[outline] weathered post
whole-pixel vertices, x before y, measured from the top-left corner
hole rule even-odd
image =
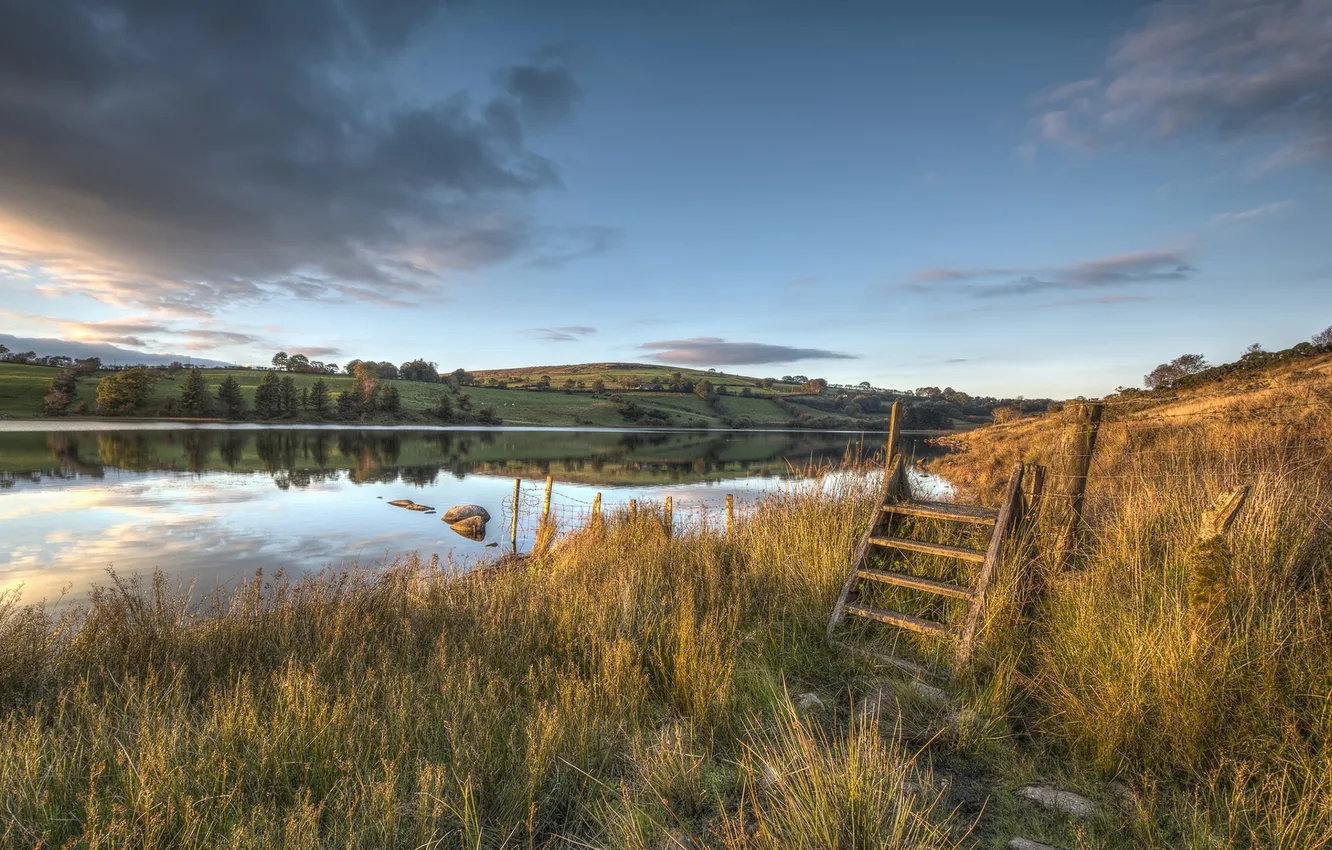
[[[734,494],[727,494],[725,501],[726,536],[729,538],[733,533],[734,521]]]
[[[671,496],[666,496],[664,502],[664,527],[665,533],[668,539],[672,536],[673,528],[673,505]]]
[[[599,529],[602,523],[601,506],[602,494],[598,491],[594,497],[592,505],[592,515],[591,519],[593,528]]]
[[[885,446],[885,468],[891,468],[893,459],[897,452],[899,436],[899,415],[900,399],[894,401],[891,408],[889,434]]]
[[[1057,572],[1066,568],[1077,547],[1088,475],[1103,410],[1102,404],[1070,403],[1068,410],[1070,424],[1066,433],[1062,461],[1056,473],[1058,478],[1055,502],[1052,506],[1053,516],[1051,542],[1052,564]]]
[[[543,503],[542,516],[542,524],[548,522],[551,505],[553,482],[553,478],[549,475],[546,480]]]
[[[1250,488],[1245,485],[1239,485],[1225,492],[1203,513],[1197,538],[1188,555],[1188,606],[1187,613],[1191,646],[1195,647],[1204,640],[1210,643],[1223,634],[1227,624],[1228,586],[1232,555],[1224,536],[1247,497]]]
[[[516,554],[518,533],[518,524],[519,520],[521,479],[516,477],[514,488],[511,531],[511,551]]]
[[[629,502],[630,520],[636,520],[637,516],[637,499],[630,499]]]

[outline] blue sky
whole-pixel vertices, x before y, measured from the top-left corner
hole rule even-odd
[[[0,38],[0,332],[260,364],[279,348],[330,360],[428,358],[446,369],[648,359],[755,374],[804,374],[891,387],[952,386],[977,394],[1101,395],[1185,351],[1229,361],[1251,342],[1285,348],[1332,323],[1332,0],[1161,4],[943,3],[926,10],[866,3],[704,2],[678,4],[355,2],[336,20],[315,0],[270,8],[260,1],[184,4],[172,18],[144,20],[128,1],[111,26],[81,0],[25,8],[28,30],[54,39],[25,52]]]

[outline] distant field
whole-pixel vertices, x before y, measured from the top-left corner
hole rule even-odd
[[[728,428],[741,416],[747,427],[790,427],[797,424],[795,418],[772,399],[778,397],[799,401],[798,386],[788,386],[789,394],[755,390],[758,379],[696,370],[652,369],[620,369],[605,367],[565,367],[566,371],[546,367],[473,373],[479,382],[492,375],[535,383],[544,374],[551,378],[552,388],[542,391],[526,388],[463,387],[460,392],[470,397],[473,417],[484,407],[491,407],[505,424],[520,425],[627,427],[634,424],[668,427]],[[49,367],[0,363],[0,414],[16,417],[43,417],[43,398],[56,369]],[[457,407],[459,400],[447,384],[396,380],[389,382],[400,391],[402,411],[391,419],[382,414],[371,422],[440,423],[432,413],[441,396],[448,395]],[[631,374],[648,384],[665,384],[676,370],[695,381],[705,378],[735,394],[748,386],[755,396],[724,395],[716,406],[692,393],[629,390],[610,378]],[[172,375],[161,371],[145,408],[136,415],[149,417],[170,415],[169,401],[179,396],[186,371]],[[266,371],[206,369],[202,372],[212,394],[228,375],[237,381],[248,406],[253,407],[254,392]],[[836,416],[797,403],[796,412],[805,413],[832,427],[877,429],[883,427],[883,416],[856,418]],[[350,376],[285,373],[292,377],[299,391],[322,378],[333,396],[351,389],[355,383]],[[637,423],[628,422],[611,396],[621,394],[646,412],[659,412],[664,418],[644,419]],[[96,415],[96,383],[107,371],[79,380],[78,395],[88,415]],[[583,389],[564,390],[562,381],[574,376],[586,384]],[[607,391],[599,396],[590,390],[592,381],[606,380]],[[315,421],[304,414],[295,421]]]

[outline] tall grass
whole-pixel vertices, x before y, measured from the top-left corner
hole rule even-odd
[[[1015,628],[1018,604],[999,605],[987,649],[990,659],[1023,657],[1023,676],[1013,680],[1011,708],[1039,731],[1039,739],[1107,777],[1120,776],[1147,790],[1150,810],[1136,825],[1136,844],[1160,847],[1322,847],[1332,843],[1332,404],[1332,381],[1319,377],[1209,401],[1204,416],[1173,415],[1189,401],[1136,414],[1109,407],[1088,489],[1088,536],[1072,570],[1051,579],[1030,628]],[[1251,485],[1249,500],[1226,537],[1231,554],[1225,605],[1227,628],[1200,646],[1192,640],[1187,618],[1189,554],[1202,510],[1235,483]],[[1055,457],[1062,423],[1055,417],[967,437],[971,449],[946,460],[942,468],[982,496],[994,492],[996,470],[1019,458],[1049,461]]]
[[[604,529],[565,537],[545,556],[462,579],[448,566],[407,559],[376,572],[351,568],[298,579],[258,576],[236,589],[193,602],[188,587],[115,577],[62,617],[5,600],[0,615],[0,847],[660,847],[693,842],[732,847],[898,847],[920,835],[943,847],[950,815],[901,789],[916,769],[907,754],[863,730],[791,716],[782,684],[820,683],[832,690],[848,681],[843,661],[822,647],[822,630],[872,495],[873,481],[847,475],[834,493],[799,484],[769,497],[730,537],[696,534],[668,539],[652,518],[612,517]],[[750,769],[760,761],[793,765],[801,759],[822,772],[759,789]]]

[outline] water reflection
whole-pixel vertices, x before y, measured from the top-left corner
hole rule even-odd
[[[209,428],[0,431],[0,591],[22,585],[25,601],[53,598],[67,585],[79,596],[111,566],[124,575],[159,568],[181,579],[200,578],[200,591],[262,570],[298,572],[354,562],[372,564],[410,552],[455,561],[461,570],[495,551],[487,545],[508,544],[510,521],[504,510],[516,477],[536,484],[550,474],[569,503],[587,504],[600,491],[607,511],[631,498],[657,500],[671,494],[681,517],[690,503],[719,502],[730,492],[746,501],[818,464],[839,461],[848,450],[877,447],[880,435],[793,432],[641,432],[532,430],[425,430],[217,427]],[[457,535],[439,517],[388,507],[388,501],[407,498],[445,510],[454,504],[482,504],[494,517],[483,539],[473,541]],[[532,526],[520,526],[520,549],[529,545]]]
[[[862,435],[797,432],[642,432],[530,430],[412,431],[364,429],[213,429],[20,432],[0,434],[0,486],[13,486],[16,481],[77,476],[103,477],[109,471],[268,472],[280,487],[302,487],[340,471],[355,483],[399,481],[429,487],[444,473],[460,478],[474,474],[526,477],[553,475],[561,480],[610,486],[634,486],[790,474],[806,465],[839,460],[850,445],[863,443]],[[877,445],[877,436],[869,435],[869,447]]]

